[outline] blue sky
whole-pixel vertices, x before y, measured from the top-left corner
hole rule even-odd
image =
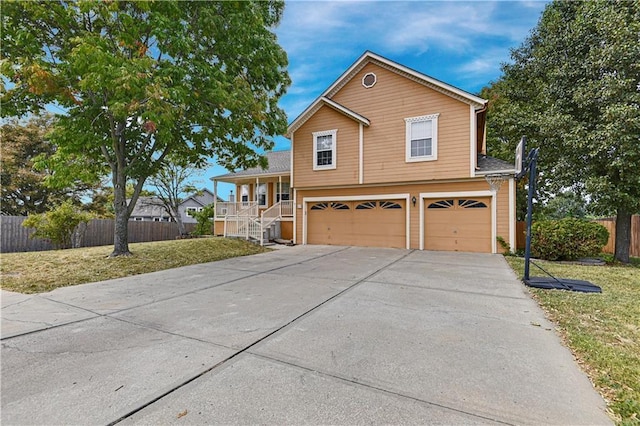
[[[477,95],[480,89],[499,77],[501,64],[510,60],[510,49],[519,47],[535,26],[547,2],[541,1],[451,1],[437,2],[415,1],[287,1],[281,24],[275,30],[280,44],[288,54],[290,75],[292,84],[280,103],[291,122],[353,63],[367,50]],[[222,167],[211,165],[201,182],[211,189],[209,177],[227,173]],[[276,141],[276,150],[290,149],[289,140],[280,136]],[[232,185],[218,184],[218,194],[227,200]]]

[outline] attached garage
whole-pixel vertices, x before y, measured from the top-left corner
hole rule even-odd
[[[424,248],[428,250],[460,251],[475,252],[492,252],[491,229],[492,220],[491,213],[491,197],[455,198],[428,199],[424,199]]]
[[[374,198],[367,200],[315,201],[306,203],[307,244],[347,245],[377,247],[407,248],[407,211],[406,200],[400,199],[380,200]]]

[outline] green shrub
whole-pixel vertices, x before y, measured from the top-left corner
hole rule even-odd
[[[212,235],[212,220],[214,217],[214,205],[210,205],[205,207],[199,212],[194,212],[193,215],[197,222],[195,227],[191,234],[199,236],[202,235]]]
[[[549,220],[539,221],[532,225],[531,236],[531,252],[534,257],[550,260],[572,260],[599,255],[602,249],[609,239],[609,231],[599,223],[573,218],[567,218],[559,220]]]
[[[72,247],[74,233],[79,224],[87,224],[92,217],[88,214],[77,210],[70,201],[66,201],[61,204],[46,212],[41,214],[33,214],[28,216],[22,224],[23,227],[34,228],[35,232],[29,238],[41,238],[49,241],[58,248],[68,248]]]

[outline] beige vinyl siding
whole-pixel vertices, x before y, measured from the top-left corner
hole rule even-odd
[[[404,182],[414,180],[466,178],[470,176],[470,143],[471,129],[469,105],[373,64],[368,64],[344,87],[331,99],[371,120],[371,126],[364,129],[364,183]],[[437,161],[406,163],[405,158],[405,118],[420,116],[429,114],[440,114],[438,120],[438,134]],[[361,85],[362,77],[369,72],[374,72],[377,76],[377,83],[369,90]],[[300,134],[299,130],[296,134],[296,141]]]
[[[355,121],[327,106],[323,106],[302,126],[295,132],[294,137],[295,148],[293,149],[294,157],[294,184],[295,188],[323,185],[346,185],[358,183],[359,152],[359,125]],[[336,168],[325,170],[313,170],[313,146],[314,142],[313,133],[337,129],[336,144]]]
[[[347,188],[304,190],[297,190],[297,203],[301,208],[295,208],[296,220],[296,240],[300,245],[303,240],[303,212],[304,208],[303,201],[304,197],[324,197],[372,195],[372,200],[379,194],[409,194],[418,198],[420,193],[431,192],[488,191],[489,186],[483,178],[459,182],[424,184],[391,185],[379,186],[358,186]],[[504,182],[498,194],[498,208],[497,223],[498,235],[502,235],[508,242],[508,182]],[[410,216],[410,249],[420,249],[420,237],[419,233],[420,223],[419,199],[415,207],[409,202]]]

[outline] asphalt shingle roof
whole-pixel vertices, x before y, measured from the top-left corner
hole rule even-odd
[[[291,155],[290,151],[273,151],[265,154],[268,164],[268,168],[264,169],[257,167],[239,171],[234,173],[230,173],[214,177],[217,179],[222,178],[263,175],[282,173],[290,172],[290,163]]]
[[[485,172],[514,170],[514,164],[492,157],[484,155],[478,155],[477,166],[479,172]]]

